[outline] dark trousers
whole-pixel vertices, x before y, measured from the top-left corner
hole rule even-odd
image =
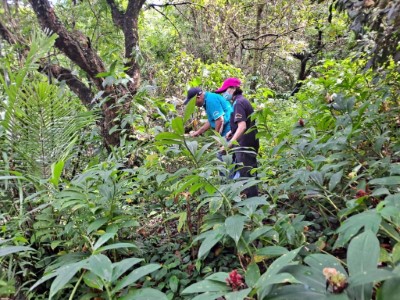
[[[257,167],[257,153],[255,152],[250,152],[246,149],[243,153],[239,150],[237,150],[234,154],[235,158],[235,162],[237,166],[237,170],[240,174],[240,177],[256,177],[256,175],[255,174],[251,174],[251,170]],[[243,191],[247,198],[258,196],[258,190],[257,185],[255,185],[248,188]]]

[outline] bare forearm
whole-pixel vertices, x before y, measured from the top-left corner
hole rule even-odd
[[[235,133],[231,139],[230,142],[231,147],[233,142],[238,141],[245,132],[247,128],[245,122],[239,122],[238,125],[238,127]]]
[[[216,131],[221,134],[223,130],[223,117],[221,117],[216,120],[215,121],[215,131]]]
[[[210,123],[207,121],[197,132],[198,135],[201,135],[202,134],[210,128]]]

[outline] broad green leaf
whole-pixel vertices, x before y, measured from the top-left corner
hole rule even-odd
[[[371,180],[369,182],[370,185],[400,185],[400,176],[388,176],[390,177],[379,178]]]
[[[379,242],[374,233],[368,230],[363,233],[353,238],[349,245],[347,253],[347,263],[349,271],[350,280],[355,281],[355,276],[359,276],[362,274],[367,274],[377,269],[377,265],[379,261],[379,257],[380,251]],[[357,299],[370,299],[372,296],[372,290],[373,286],[371,282],[371,284],[363,284],[356,287],[355,286],[353,290]]]
[[[370,283],[378,282],[396,277],[396,274],[387,270],[374,268],[376,269],[374,269],[365,271],[363,273],[357,274],[352,275],[349,279],[349,283],[351,287],[356,287],[362,285],[366,285]]]
[[[228,217],[225,221],[225,226],[227,235],[229,235],[235,242],[237,244],[241,236],[244,226],[247,217],[243,216],[236,215],[234,216]]]
[[[189,101],[186,106],[184,114],[183,122],[186,123],[191,117],[195,111],[196,104],[195,97]]]
[[[159,133],[155,138],[156,141],[161,142],[167,142],[167,144],[173,144],[177,142],[182,142],[182,136],[178,134],[171,132],[161,132],[163,133]]]
[[[177,117],[172,120],[171,124],[174,131],[174,132],[180,136],[184,134],[184,128],[183,119],[181,117]]]
[[[89,224],[87,231],[87,234],[91,234],[90,233],[97,230],[109,220],[108,218],[104,217],[102,218],[100,218]]]
[[[209,234],[204,240],[201,245],[199,249],[198,256],[199,259],[203,258],[207,255],[211,248],[221,240],[224,235],[219,231],[215,230]]]
[[[268,232],[272,230],[274,228],[270,226],[262,226],[264,227],[259,227],[257,228],[250,234],[249,238],[249,242],[251,242]]]
[[[375,196],[390,195],[390,193],[388,189],[386,188],[379,188],[375,190],[374,190],[372,194],[371,195],[371,196]]]
[[[229,288],[226,283],[223,283],[210,280],[205,280],[198,282],[191,285],[183,290],[181,294],[184,295],[197,293],[212,292],[225,292],[229,290]]]
[[[233,292],[226,294],[225,295],[225,299],[228,300],[244,300],[250,292],[251,290],[251,288],[249,288],[242,290]]]
[[[135,290],[122,297],[118,297],[118,299],[123,300],[168,300],[167,296],[165,294],[158,290],[150,288],[140,288],[142,289]]]
[[[329,182],[329,191],[332,191],[337,185],[341,180],[343,175],[343,170],[340,171],[332,175]]]
[[[111,282],[113,268],[111,260],[106,256],[102,254],[97,254],[89,257],[88,261],[88,265],[85,267],[88,269],[96,275],[107,282]]]
[[[397,275],[397,278],[389,279],[385,281],[380,289],[378,290],[377,295],[377,300],[396,300],[398,299],[398,295],[400,295],[400,266],[397,266],[393,271],[394,274]]]
[[[399,242],[397,243],[396,243],[392,250],[392,258],[394,264],[395,262],[395,264],[400,261],[400,242]]]
[[[109,240],[115,236],[115,233],[104,233],[97,241],[93,247],[94,250],[98,249],[101,246]]]
[[[245,275],[245,281],[247,285],[247,286],[252,287],[254,286],[260,277],[260,271],[258,266],[256,263],[252,263],[248,265]]]
[[[179,279],[174,275],[169,278],[169,286],[172,292],[177,292],[179,285]]]
[[[296,281],[292,275],[286,273],[285,275],[281,276],[278,273],[285,267],[289,265],[297,264],[298,263],[293,261],[298,254],[301,248],[301,247],[287,253],[283,255],[277,259],[271,264],[267,270],[259,279],[255,285],[256,288],[259,288],[257,293],[260,299],[263,299],[267,295],[268,295],[271,290],[271,282],[284,281],[292,281],[292,280]]]
[[[340,235],[334,245],[335,249],[343,246],[354,236],[363,228],[366,230],[370,230],[375,233],[377,233],[382,219],[380,215],[375,211],[366,211],[352,216],[348,219],[341,225],[337,231],[337,233]]]
[[[325,277],[322,272],[322,270],[315,269],[307,266],[301,265],[293,265],[284,268],[284,271],[294,276],[298,280],[304,284],[309,289],[311,289],[316,292],[327,293],[326,285],[326,281]]]
[[[86,272],[84,276],[83,275],[83,279],[86,285],[92,288],[100,290],[103,290],[103,284],[100,278],[97,277],[94,273],[90,272]]]
[[[112,282],[114,282],[122,275],[131,268],[131,267],[140,262],[144,260],[143,259],[135,258],[128,258],[113,264],[113,269]]]
[[[271,257],[280,256],[289,252],[286,248],[279,246],[266,246],[268,247],[261,248],[256,251],[256,255],[263,256]]]
[[[241,201],[234,205],[236,206],[234,207],[250,206],[267,205],[268,203],[265,197],[252,197]]]
[[[0,257],[2,257],[11,254],[24,251],[36,251],[35,249],[25,246],[8,246],[6,247],[0,248]]]
[[[217,299],[221,297],[226,293],[224,292],[208,292],[198,295],[191,300],[213,300]]]
[[[214,273],[206,278],[206,280],[211,280],[220,282],[225,283],[226,283],[226,279],[229,277],[229,273],[225,272],[216,272],[218,273]]]
[[[322,254],[316,253],[318,254],[312,254],[308,256],[304,259],[304,262],[312,268],[319,272],[322,274],[324,268],[334,268],[340,272],[341,273],[347,276],[347,272],[346,271],[337,258],[329,254]]]
[[[65,161],[61,160],[57,162],[52,164],[51,166],[52,172],[52,177],[50,180],[56,188],[58,186],[59,182],[62,172],[62,171],[64,167],[64,162]]]
[[[116,243],[108,245],[99,248],[94,251],[94,253],[99,253],[103,251],[115,249],[126,248],[137,248],[137,246],[131,243]]]
[[[305,287],[301,285],[284,285],[286,286],[281,286],[274,289],[271,293],[265,300],[323,300],[349,300],[346,294],[333,295],[314,291]]]
[[[161,265],[157,264],[148,264],[148,265],[140,267],[141,268],[136,269],[117,283],[114,289],[115,293],[128,286],[135,283],[137,280],[146,275],[153,272],[161,267]]]
[[[50,294],[49,298],[51,299],[58,292],[66,286],[69,282],[75,275],[87,262],[86,260],[84,261],[79,262],[69,265],[65,266],[56,270],[57,276],[53,282],[52,283],[50,289]]]

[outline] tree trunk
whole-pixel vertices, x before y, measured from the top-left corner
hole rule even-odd
[[[259,67],[261,60],[262,55],[262,51],[258,50],[260,47],[260,40],[256,40],[255,45],[253,60],[252,69],[252,77],[250,85],[250,90],[255,90],[258,82],[258,76],[257,71]],[[255,32],[256,36],[260,36],[260,28],[262,19],[262,14],[265,4],[265,3],[261,4],[257,4],[256,21],[256,28]]]
[[[120,11],[113,0],[107,0],[112,11],[113,21],[116,26],[123,31],[125,39],[125,57],[127,61],[126,65],[127,69],[126,73],[132,78],[126,87],[121,85],[103,86],[103,78],[96,78],[97,74],[107,71],[102,60],[97,54],[96,50],[91,48],[91,44],[89,40],[85,35],[78,31],[68,31],[58,18],[48,0],[29,0],[43,30],[50,30],[58,35],[55,46],[84,71],[87,75],[98,91],[103,91],[101,108],[103,117],[100,123],[101,131],[105,145],[108,149],[119,144],[120,138],[118,130],[110,133],[110,130],[119,124],[117,116],[129,113],[131,105],[132,98],[136,93],[140,83],[140,72],[139,67],[135,59],[134,51],[138,50],[138,18],[140,10],[145,0],[129,0],[128,6],[125,13]],[[52,67],[54,73],[72,79],[73,85],[69,84],[70,88],[82,100],[83,104],[87,106],[93,104],[93,95],[83,83],[60,67]],[[117,101],[125,95],[125,99],[121,105]]]

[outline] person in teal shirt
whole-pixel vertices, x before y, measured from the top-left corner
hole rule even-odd
[[[207,121],[202,127],[195,131],[190,134],[193,138],[202,134],[209,129],[212,128],[223,136],[224,136],[231,130],[230,125],[230,118],[233,108],[230,102],[222,96],[218,94],[204,91],[200,88],[197,87],[189,89],[187,97],[184,103],[185,105],[194,97],[196,97],[196,107],[204,107],[206,112],[207,117]]]

